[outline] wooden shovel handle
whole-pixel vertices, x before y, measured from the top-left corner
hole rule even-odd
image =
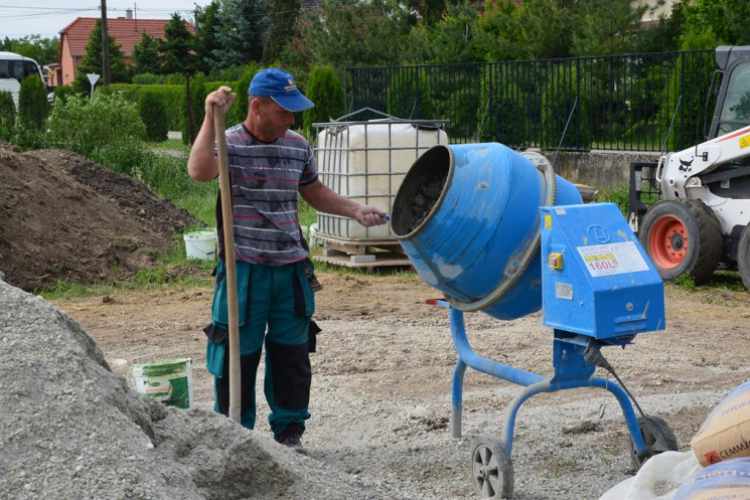
[[[229,417],[239,424],[241,417],[241,384],[239,346],[238,308],[233,221],[232,198],[231,185],[229,176],[225,129],[225,111],[218,106],[214,105],[213,110],[215,134],[217,144],[219,167],[219,173],[221,200],[226,278],[228,300],[229,336],[229,377],[230,395]]]

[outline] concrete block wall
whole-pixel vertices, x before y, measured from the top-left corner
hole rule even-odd
[[[555,167],[555,173],[574,183],[585,184],[600,189],[628,187],[630,167],[630,162],[645,161],[657,161],[660,153],[650,152],[603,151],[579,152],[560,152]],[[552,164],[555,160],[556,152],[541,152]]]

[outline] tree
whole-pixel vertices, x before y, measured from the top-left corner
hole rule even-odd
[[[635,52],[638,46],[642,18],[649,9],[647,6],[633,7],[630,0],[579,0],[573,10],[573,18],[576,26],[573,36],[571,51],[573,55],[578,56],[628,53]]]
[[[521,28],[521,46],[524,50],[518,59],[555,58],[571,57],[572,34],[576,29],[571,0],[528,0],[521,5],[518,15]]]
[[[186,109],[188,116],[188,140],[192,145],[197,134],[193,110],[192,96],[190,86],[190,76],[196,72],[199,61],[195,51],[196,47],[196,39],[188,30],[185,23],[178,14],[174,13],[165,28],[165,39],[161,44],[160,48],[165,57],[163,69],[164,73],[181,73],[185,79],[186,101]]]
[[[78,74],[75,82],[74,87],[81,91],[89,92],[91,87],[86,75],[88,73],[102,74],[102,38],[101,21],[97,18],[95,26],[90,34],[88,43],[86,47],[86,54],[83,58],[78,68]],[[108,36],[109,47],[110,69],[110,75],[112,83],[128,81],[128,75],[123,53],[120,45],[116,44],[113,36]]]
[[[484,12],[480,13],[479,17],[476,22],[476,33],[475,37],[476,51],[478,58],[487,61],[494,61],[513,60],[519,58],[521,45],[521,26],[518,20],[519,9],[513,0],[498,0],[497,2],[488,4]]]
[[[218,0],[214,0],[204,8],[198,9],[196,16],[198,53],[200,58],[201,71],[207,74],[210,70],[219,68],[216,54],[221,48],[217,35],[221,28],[219,16],[221,5]]]
[[[146,73],[159,74],[161,71],[162,61],[162,57],[159,51],[160,40],[156,40],[143,30],[140,43],[134,46],[132,51],[132,55],[135,65],[133,69],[133,74],[141,74]]]
[[[425,25],[431,27],[440,22],[447,9],[449,3],[445,0],[407,0],[406,5],[413,10]]]
[[[251,61],[261,61],[263,54],[263,39],[268,27],[268,18],[266,12],[267,5],[266,0],[225,0],[219,15],[220,24],[222,28],[216,35],[221,48],[215,53],[220,67],[235,66],[243,65]]]
[[[695,0],[691,2],[684,2],[685,22],[686,29],[682,39],[702,37],[702,36],[709,40],[713,38],[717,44],[736,45],[750,45],[750,33],[747,29],[747,20],[750,16],[750,3],[745,0]],[[706,37],[707,33],[713,37]]]
[[[270,7],[270,30],[266,39],[263,54],[263,60],[269,64],[278,61],[283,51],[298,34],[297,21],[299,17],[301,6],[299,0],[272,0]]]
[[[672,4],[671,14],[668,17],[664,15],[660,16],[658,24],[652,27],[640,31],[640,38],[638,52],[650,52],[673,51],[680,50],[680,46],[681,42],[680,38],[682,33],[685,28],[685,21],[684,4],[678,1]]]
[[[309,12],[301,26],[301,34],[314,61],[319,64],[327,64],[340,70],[347,66],[396,65],[401,61],[409,29],[409,13],[394,0],[324,0],[318,12]]]
[[[55,37],[47,38],[43,38],[39,35],[30,35],[16,39],[11,39],[6,36],[4,41],[0,45],[0,51],[7,51],[16,53],[25,57],[31,58],[40,64],[48,64],[58,62],[59,56],[59,39]]]
[[[475,44],[476,26],[479,14],[477,7],[468,2],[455,5],[450,5],[443,19],[433,27],[428,37],[429,55],[426,62],[435,64],[469,62],[474,62],[480,59],[475,52]]]

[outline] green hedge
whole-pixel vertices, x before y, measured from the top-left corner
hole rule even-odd
[[[53,104],[60,103],[65,103],[71,95],[76,95],[76,90],[72,86],[68,85],[62,85],[54,88],[54,99]]]
[[[164,105],[168,131],[183,131],[184,141],[188,141],[188,131],[185,90],[184,84],[176,85],[154,84],[141,85],[135,84],[112,84],[105,87],[97,87],[96,91],[107,95],[119,93],[127,100],[136,104],[140,103],[140,95],[143,91],[156,96]],[[223,85],[228,86],[237,94],[236,100],[230,111],[226,122],[228,127],[244,121],[247,115],[247,91],[252,79],[260,68],[254,62],[245,68],[241,78],[237,81],[224,81],[206,82],[204,76],[199,73],[191,78],[191,90],[192,94],[194,118],[196,122],[196,134],[200,128],[205,111],[205,96]],[[143,74],[141,81],[149,81],[151,75]]]
[[[211,82],[206,82],[205,85],[206,93],[208,94],[218,89],[222,86],[226,86],[231,88],[233,92],[237,92],[237,81],[215,81]],[[245,93],[247,90],[245,88]]]
[[[146,128],[145,139],[151,142],[162,142],[167,140],[168,136],[168,131],[165,106],[163,100],[158,92],[155,92],[151,89],[142,89],[139,95],[139,108],[141,118]]]
[[[132,80],[133,84],[144,85],[180,85],[184,80],[184,76],[180,74],[156,75],[152,73],[141,73],[133,76]]]
[[[315,103],[315,107],[308,110],[304,111],[304,118],[303,129],[309,133],[312,132],[312,123],[327,122],[338,118],[344,114],[345,106],[344,87],[330,66],[315,66],[312,70],[309,78],[306,96]]]
[[[192,110],[192,115],[194,127],[194,133],[196,137],[203,121],[205,113],[205,100],[207,95],[205,81],[205,77],[200,73],[190,78],[190,86]],[[182,139],[184,144],[192,144],[195,138],[190,136],[190,126],[189,122],[190,116],[187,109],[187,95],[184,91],[181,98],[181,107],[180,105]]]
[[[181,130],[182,117],[181,114],[181,104],[184,97],[184,85],[144,85],[122,84],[112,84],[106,87],[98,88],[97,92],[101,92],[105,94],[121,93],[126,100],[137,104],[139,101],[139,93],[142,91],[157,95],[164,104],[168,130],[173,131]]]
[[[0,140],[9,141],[12,137],[16,114],[15,105],[11,91],[0,91]]]
[[[70,96],[66,102],[53,107],[49,128],[49,135],[52,142],[64,149],[69,149],[89,157],[98,150],[110,148],[122,148],[123,143],[141,141],[145,134],[145,127],[140,117],[137,105],[118,94],[108,95],[96,92],[92,103],[87,97],[77,96]]]
[[[19,96],[19,116],[21,124],[26,128],[38,130],[42,130],[48,115],[48,106],[46,89],[40,78],[30,77],[22,81]]]
[[[247,68],[236,84],[236,98],[227,118],[227,124],[235,124],[244,122],[247,117],[248,111],[248,90],[251,82],[257,72],[261,69],[255,62],[249,64]]]

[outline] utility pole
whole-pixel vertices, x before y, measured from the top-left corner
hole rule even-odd
[[[109,46],[107,20],[107,13],[106,0],[101,0],[101,21],[102,43],[102,67],[103,85],[105,86],[111,84],[110,71]]]

